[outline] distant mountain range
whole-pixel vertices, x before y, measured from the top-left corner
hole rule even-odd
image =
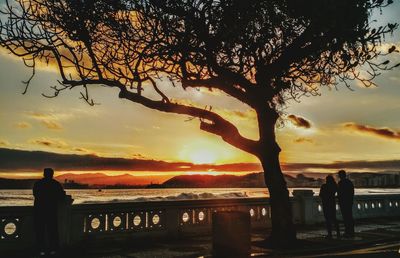
[[[257,173],[253,173],[241,176],[225,175],[214,176],[210,175],[186,175],[176,176],[166,181],[161,185],[167,188],[183,188],[187,187],[194,188],[204,188],[209,187],[211,188],[216,187],[227,188],[231,187],[250,188],[260,188],[265,187],[264,176],[264,172],[259,172]],[[288,174],[284,174],[285,179],[288,187],[319,187],[323,182],[323,181],[318,174],[318,178],[308,177],[302,174],[292,175]]]
[[[83,188],[92,187],[90,188],[107,187],[134,188],[152,187],[165,188],[220,188],[241,187],[245,188],[258,187],[265,187],[263,172],[258,173],[253,173],[241,176],[229,175],[220,175],[216,176],[210,175],[181,175],[165,179],[165,183],[157,184],[150,182],[148,177],[135,176],[127,174],[112,176],[107,175],[103,173],[88,173],[78,174],[68,173],[56,177],[56,180],[64,184],[66,188]],[[33,184],[37,179],[0,179],[0,189],[32,188]],[[284,175],[289,187],[302,186],[312,186],[319,181],[310,177]]]
[[[162,185],[167,188],[180,188],[189,187],[193,188],[222,187],[220,188],[229,187],[265,187],[263,176],[263,173],[251,173],[243,176],[225,175],[214,176],[212,175],[184,175],[176,176],[164,182]]]
[[[135,176],[127,174],[110,176],[103,173],[86,173],[80,174],[68,173],[56,177],[57,180],[61,182],[69,181],[73,181],[77,183],[83,184],[96,185],[115,185],[138,186],[142,186],[150,184],[153,182],[162,182],[170,178],[170,176],[152,176],[148,177],[144,176]]]

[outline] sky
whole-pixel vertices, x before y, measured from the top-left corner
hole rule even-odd
[[[176,164],[162,173],[184,173],[185,166],[192,166],[191,171],[217,171],[234,173],[259,170],[258,162],[256,158],[227,144],[217,136],[199,130],[199,120],[177,115],[158,112],[119,98],[116,90],[98,86],[91,88],[91,94],[98,105],[90,106],[81,99],[78,90],[71,90],[51,99],[41,96],[52,93],[50,87],[57,83],[58,75],[56,71],[43,65],[38,70],[26,94],[22,94],[25,85],[20,81],[28,79],[31,71],[18,59],[0,49],[0,146],[3,150],[40,151],[51,153],[87,155],[108,158],[139,159],[163,161],[171,163],[185,162],[182,168],[176,169]],[[400,68],[392,71],[385,72],[375,81],[379,87],[364,88],[355,83],[350,91],[343,85],[338,85],[338,89],[321,89],[321,96],[303,98],[300,102],[288,103],[285,113],[284,125],[277,128],[277,137],[282,150],[281,159],[288,170],[324,172],[337,170],[337,164],[349,164],[353,162],[362,162],[357,166],[348,168],[355,171],[372,171],[385,170],[386,167],[376,168],[377,162],[387,162],[398,166],[389,166],[389,170],[400,170],[400,75]],[[181,91],[175,90],[171,93],[178,98],[190,97],[192,101],[213,107],[235,124],[244,136],[257,139],[257,131],[254,113],[246,106],[229,97],[219,93],[193,90]],[[30,176],[39,174],[40,165],[15,167],[5,165],[13,156],[3,155],[0,159],[0,176]],[[400,23],[400,4],[397,0],[392,7],[373,17],[379,20],[377,24],[391,22]],[[158,167],[154,168],[147,167],[133,172],[132,167],[120,167],[114,170],[102,169],[111,175],[128,172],[145,176],[152,174],[148,171],[163,170]],[[398,29],[392,36],[388,36],[383,48],[387,48],[394,44],[400,49],[400,33]],[[257,163],[241,166],[238,172],[232,167],[220,170],[219,165],[233,163]],[[75,172],[91,171],[77,166]],[[392,59],[393,63],[400,62],[399,54]],[[205,163],[213,165],[208,167],[197,166]],[[309,164],[295,167],[294,164],[302,163]],[[94,166],[93,171],[103,170]],[[69,170],[63,167],[60,172]],[[19,159],[13,162],[20,163]],[[165,82],[165,87],[170,86]]]

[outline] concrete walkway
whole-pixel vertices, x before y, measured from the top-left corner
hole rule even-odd
[[[371,257],[379,255],[375,257],[400,257],[398,248],[400,245],[400,220],[375,219],[377,220],[358,221],[356,228],[356,237],[349,239],[343,238],[339,239],[335,238],[331,239],[325,239],[326,231],[322,228],[308,228],[300,229],[298,235],[300,242],[299,246],[289,250],[270,250],[257,247],[257,242],[253,242],[252,257],[354,257]]]
[[[261,242],[268,233],[259,231],[252,234],[252,257],[364,257],[383,257],[387,258],[392,257],[400,257],[398,251],[400,240],[400,220],[378,219],[364,221],[356,221],[356,237],[352,239],[335,239],[325,239],[326,233],[322,225],[318,226],[299,228],[298,233],[299,245],[289,250],[273,250],[261,247]],[[70,250],[69,253],[65,253],[58,257],[95,258],[166,258],[207,257],[211,257],[212,248],[211,244],[212,240],[211,236],[199,236],[170,240],[150,240],[145,241],[116,244],[110,247],[98,246],[87,246],[83,247],[78,250]]]

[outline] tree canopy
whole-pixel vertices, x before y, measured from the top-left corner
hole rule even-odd
[[[376,57],[386,53],[378,48],[383,36],[394,31],[398,24],[390,24],[373,29],[369,18],[373,10],[388,5],[392,1],[372,0],[327,0],[299,1],[293,0],[251,1],[229,0],[222,1],[208,0],[167,1],[147,0],[115,0],[111,1],[71,0],[56,1],[48,0],[19,0],[8,2],[6,10],[1,11],[10,18],[1,24],[1,44],[15,54],[23,57],[30,66],[38,60],[57,63],[62,79],[61,83],[66,87],[85,86],[95,83],[102,83],[112,86],[116,85],[127,86],[136,94],[141,95],[145,83],[152,85],[164,101],[168,103],[168,97],[156,89],[154,77],[167,76],[182,83],[182,87],[206,87],[219,89],[252,106],[260,102],[276,107],[288,98],[296,98],[305,93],[315,94],[320,85],[333,85],[356,78],[368,86],[378,70],[388,68],[388,63],[375,63]],[[362,77],[358,68],[366,65],[370,76]]]

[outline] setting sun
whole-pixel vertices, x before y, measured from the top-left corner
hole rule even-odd
[[[189,160],[195,164],[210,164],[215,162],[216,161],[216,157],[215,153],[212,152],[212,150],[201,149],[199,150],[195,150],[194,152],[189,154]]]
[[[197,164],[218,164],[230,161],[230,162],[240,160],[239,157],[243,156],[243,154],[237,151],[232,148],[226,148],[227,146],[217,141],[212,137],[208,137],[204,139],[197,139],[183,145],[179,151],[178,156],[180,160]]]

